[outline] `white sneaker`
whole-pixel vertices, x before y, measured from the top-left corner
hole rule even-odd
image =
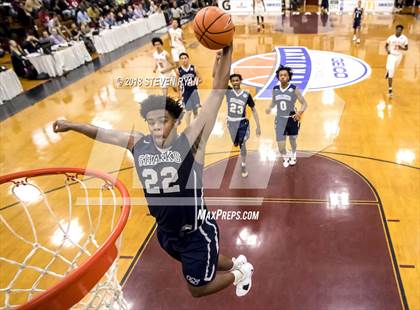
[[[358,40],[355,42],[359,44],[361,41],[360,39],[356,39]]]
[[[297,160],[295,157],[291,157],[289,161],[290,166],[294,166],[296,164]]]
[[[236,295],[239,297],[245,296],[250,290],[252,286],[252,277],[254,269],[252,265],[253,264],[251,264],[247,262],[241,266],[239,270],[243,275],[242,279],[236,284]]]
[[[355,36],[354,35],[352,40],[355,41],[356,41],[357,37]]]
[[[289,159],[288,158],[284,158],[283,161],[283,165],[286,169],[289,165]]]
[[[240,267],[246,263],[247,263],[247,260],[245,256],[244,255],[240,255],[236,258],[232,258],[233,264],[233,268],[232,266],[231,270],[236,270],[240,269]]]

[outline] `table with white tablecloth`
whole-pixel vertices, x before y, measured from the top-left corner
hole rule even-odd
[[[166,22],[165,17],[163,13],[159,14],[153,14],[148,17],[150,28],[151,31],[154,31],[163,27],[166,26]]]
[[[47,73],[51,77],[61,76],[66,72],[73,70],[87,62],[91,61],[92,59],[83,41],[79,41],[75,42],[71,42],[72,45],[59,50],[55,51],[50,55],[30,54],[27,57],[30,62],[34,66],[38,73]]]
[[[102,30],[99,35],[93,36],[93,41],[96,49],[99,54],[108,53],[128,43],[146,35],[157,29],[159,29],[166,26],[166,22],[163,14],[153,14],[148,18],[144,18],[116,26],[114,26],[110,29]]]
[[[11,100],[12,99],[24,91],[18,77],[17,76],[15,72],[11,69],[1,72],[0,73],[0,104],[7,100]]]

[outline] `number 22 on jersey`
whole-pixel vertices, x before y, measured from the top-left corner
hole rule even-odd
[[[162,189],[163,193],[171,193],[180,192],[180,187],[178,184],[174,184],[178,181],[178,172],[174,167],[168,166],[163,168],[159,172],[153,169],[149,168],[143,170],[142,175],[145,181],[144,183],[148,194],[157,194],[161,193],[160,189]]]

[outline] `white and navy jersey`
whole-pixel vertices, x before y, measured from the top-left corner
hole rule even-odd
[[[134,146],[132,151],[138,176],[143,186],[144,194],[147,200],[149,209],[152,216],[155,217],[159,229],[170,234],[178,235],[196,230],[203,222],[198,219],[199,210],[205,210],[206,209],[202,195],[202,183],[203,165],[195,162],[193,151],[185,135],[183,134],[177,137],[172,145],[169,149],[163,150],[157,148],[151,135],[146,136],[140,139]]]
[[[292,84],[288,84],[288,86],[284,89],[281,88],[281,85],[278,85],[273,88],[273,96],[272,100],[277,108],[277,117],[287,118],[295,113],[295,105],[297,98],[295,91],[296,90],[296,86]]]
[[[363,8],[356,7],[354,10],[354,20],[356,20],[360,21],[362,17],[363,13]]]
[[[236,121],[241,120],[246,118],[246,106],[253,108],[256,106],[251,94],[245,90],[240,90],[236,91],[236,90],[229,86],[226,92],[226,97],[228,113],[228,121]]]
[[[183,95],[189,96],[194,90],[197,90],[198,81],[198,77],[196,73],[195,66],[193,65],[189,65],[189,67],[185,68],[181,66],[178,69],[180,80],[181,91]]]

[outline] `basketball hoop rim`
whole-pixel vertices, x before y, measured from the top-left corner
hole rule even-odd
[[[51,305],[50,309],[54,308],[56,298],[63,298],[63,295],[69,294],[66,299],[59,302],[56,306],[60,305],[69,308],[81,300],[94,286],[89,283],[85,286],[78,282],[82,278],[95,278],[99,277],[98,281],[113,263],[118,253],[115,244],[126,224],[129,216],[131,207],[129,194],[124,184],[119,180],[106,173],[92,169],[63,167],[56,167],[52,168],[35,169],[12,173],[6,175],[0,176],[0,184],[8,182],[17,179],[48,175],[69,173],[90,176],[98,177],[117,187],[122,196],[121,213],[117,223],[111,233],[105,241],[92,256],[77,268],[72,271],[59,282],[35,297],[28,302],[18,307],[18,309],[41,309],[43,305]],[[103,274],[98,275],[97,273],[90,275],[90,270],[97,270],[97,264],[104,266],[109,265]],[[64,293],[75,287],[80,289],[79,295],[74,292]],[[72,297],[71,295],[78,295]]]

